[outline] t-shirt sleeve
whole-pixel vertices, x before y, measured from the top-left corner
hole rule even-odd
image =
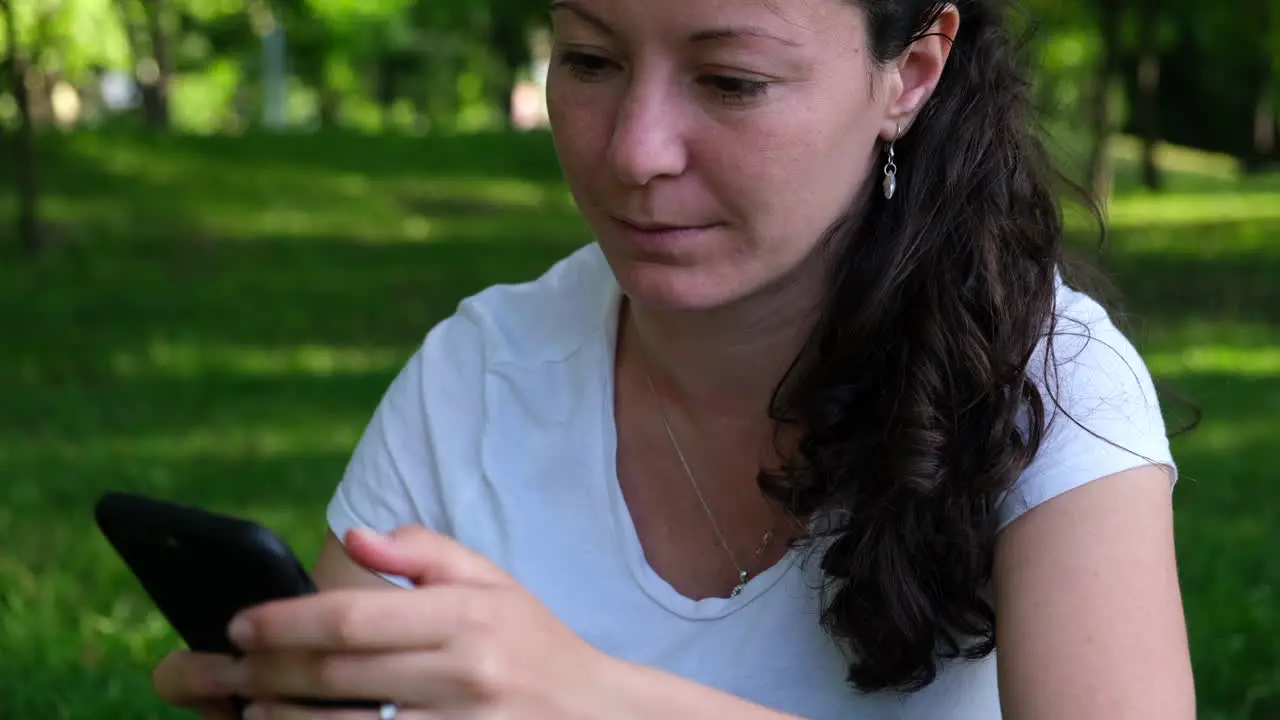
[[[1104,308],[1088,296],[1065,288],[1061,289],[1052,345],[1043,342],[1029,369],[1037,381],[1044,403],[1047,428],[1036,456],[998,506],[1001,529],[1033,507],[1096,479],[1143,465],[1155,464],[1167,467],[1172,488],[1177,476],[1159,400],[1149,369],[1131,341],[1112,323]]]
[[[482,353],[477,326],[458,314],[436,325],[388,386],[359,440],[327,508],[328,527],[342,540],[351,528],[366,528],[385,533],[405,525],[417,524],[453,536],[452,515],[474,484],[458,480],[467,470],[448,466],[467,456],[465,448],[478,423],[482,402]],[[407,587],[405,579],[387,576],[393,582]],[[451,448],[446,455],[440,448]]]

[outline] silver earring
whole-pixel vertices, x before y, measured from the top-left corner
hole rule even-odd
[[[898,124],[895,133],[895,137],[890,143],[888,149],[888,160],[884,168],[884,176],[883,186],[886,199],[892,199],[896,193],[897,185],[896,174],[897,176],[897,167],[895,161],[895,147],[896,141],[901,134],[900,124]]]

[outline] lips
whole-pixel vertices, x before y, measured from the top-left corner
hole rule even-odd
[[[612,216],[615,221],[633,230],[650,233],[659,233],[687,231],[710,229],[718,224],[681,224],[635,220],[620,216]]]
[[[715,230],[723,224],[685,224],[644,220],[614,216],[610,217],[617,231],[610,234],[618,241],[626,245],[633,251],[650,257],[682,255],[701,245],[714,236]]]

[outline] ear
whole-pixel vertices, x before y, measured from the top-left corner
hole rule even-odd
[[[959,29],[960,13],[955,4],[947,4],[927,33],[910,46],[889,68],[889,101],[886,108],[887,116],[880,136],[887,141],[897,139],[899,124],[902,135],[906,133],[917,115],[934,91],[942,75]]]

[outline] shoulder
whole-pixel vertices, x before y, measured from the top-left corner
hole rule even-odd
[[[388,390],[388,399],[399,391],[402,401],[428,405],[433,415],[454,415],[479,404],[485,377],[496,369],[513,366],[533,366],[561,361],[596,336],[605,318],[604,311],[615,288],[613,277],[597,245],[591,244],[575,250],[534,279],[517,283],[494,284],[459,301],[454,312],[432,327]]]
[[[576,250],[556,263],[540,276],[527,282],[494,285],[460,301],[455,314],[444,322],[471,326],[488,365],[533,364],[562,361],[591,340],[607,321],[606,315],[617,292],[615,280],[598,245],[591,243]]]
[[[578,375],[564,361],[601,335],[616,288],[613,275],[595,244],[575,250],[538,277],[526,282],[494,285],[461,300],[453,313],[434,325],[385,390],[355,448],[329,508],[330,527],[339,538],[351,527],[370,527],[386,532],[404,524],[422,524],[452,535],[457,528],[455,520],[470,505],[479,483],[482,443],[492,423],[499,422],[519,435],[522,428],[507,427],[521,417],[526,429],[538,413],[495,412],[512,401],[538,411],[557,404],[564,394],[547,382],[542,368],[554,367],[559,374]]]
[[[539,367],[559,364],[599,337],[607,322],[607,313],[617,292],[615,280],[599,248],[594,243],[575,250],[534,279],[519,283],[495,284],[461,300],[452,314],[433,327],[386,393],[384,404],[413,408],[413,415],[397,414],[398,419],[439,425],[452,434],[481,432],[491,380],[499,376],[508,389],[517,389],[524,394],[538,391]]]
[[[1133,340],[1116,324],[1107,309],[1093,297],[1059,280],[1053,321],[1032,357],[1027,370],[1040,391],[1044,406],[1045,430],[1036,456],[1001,503],[1001,527],[1033,507],[1095,479],[1143,465],[1164,465],[1177,478],[1159,397],[1153,378]]]

